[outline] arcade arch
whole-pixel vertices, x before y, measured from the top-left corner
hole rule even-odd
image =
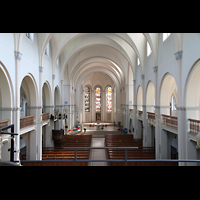
[[[175,110],[174,112],[172,109],[172,96],[174,96],[177,103],[177,86],[176,82],[174,78],[170,73],[166,73],[163,77],[162,82],[161,80],[160,91],[160,110],[161,114],[163,114],[177,116],[177,111]]]
[[[9,123],[10,125],[12,122],[12,114],[13,100],[14,102],[13,98],[14,94],[13,93],[13,88],[9,73],[8,72],[4,64],[0,61],[0,121],[3,120],[9,120],[8,124]]]
[[[147,85],[146,98],[146,107],[147,105],[146,111],[149,112],[155,112],[155,107],[154,109],[155,103],[155,88],[153,83],[151,82],[153,81],[149,81]]]

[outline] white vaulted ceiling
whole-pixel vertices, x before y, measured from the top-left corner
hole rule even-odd
[[[38,33],[39,57],[39,66],[43,66],[44,53],[47,45],[50,41],[51,47],[51,51],[53,74],[55,74],[56,63],[58,58],[60,63],[61,69],[60,71],[61,75],[61,79],[65,80],[74,86],[76,86],[78,79],[83,73],[96,67],[98,67],[106,70],[106,72],[110,77],[112,73],[112,75],[119,84],[120,85],[125,83],[125,75],[130,65],[133,73],[133,78],[135,79],[136,70],[137,66],[137,57],[140,61],[141,73],[144,74],[144,65],[146,54],[146,46],[147,40],[150,45],[154,61],[154,65],[151,67],[157,66],[158,54],[158,41],[159,33]],[[179,50],[181,49],[181,45],[180,38],[178,34],[174,35],[176,48]],[[67,67],[67,78],[64,74]],[[20,47],[20,41],[19,43],[19,49]]]

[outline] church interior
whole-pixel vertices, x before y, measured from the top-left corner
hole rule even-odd
[[[200,33],[194,33],[0,33],[0,165],[33,166],[200,166]]]

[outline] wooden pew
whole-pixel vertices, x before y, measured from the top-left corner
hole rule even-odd
[[[75,158],[75,150],[73,149],[66,149],[63,147],[91,147],[92,137],[92,135],[65,135],[63,140],[62,143],[62,147],[43,147],[42,155],[42,159],[44,162],[26,162],[22,162],[22,165],[27,166],[74,166],[75,162],[74,161],[70,162],[53,162],[53,160],[74,160]],[[88,160],[90,155],[90,149],[77,149],[77,166],[88,166],[88,162],[78,162],[78,160]],[[44,161],[48,161],[49,162],[46,162]]]

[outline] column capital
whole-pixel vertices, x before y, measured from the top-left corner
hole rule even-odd
[[[158,70],[158,66],[154,66],[156,67],[153,67],[154,72],[157,72]]]
[[[39,72],[43,73],[43,69],[45,69],[41,66],[39,66]]]
[[[176,107],[177,111],[178,110],[186,111],[186,107]]]
[[[22,56],[22,55],[23,54],[18,51],[14,51],[14,57],[15,59],[20,61]]]
[[[182,57],[183,51],[179,51],[174,54],[176,58],[176,60],[178,60],[182,59]]]
[[[144,79],[145,77],[145,75],[143,73],[141,76],[141,79]]]
[[[52,75],[52,79],[55,80],[56,75]]]

